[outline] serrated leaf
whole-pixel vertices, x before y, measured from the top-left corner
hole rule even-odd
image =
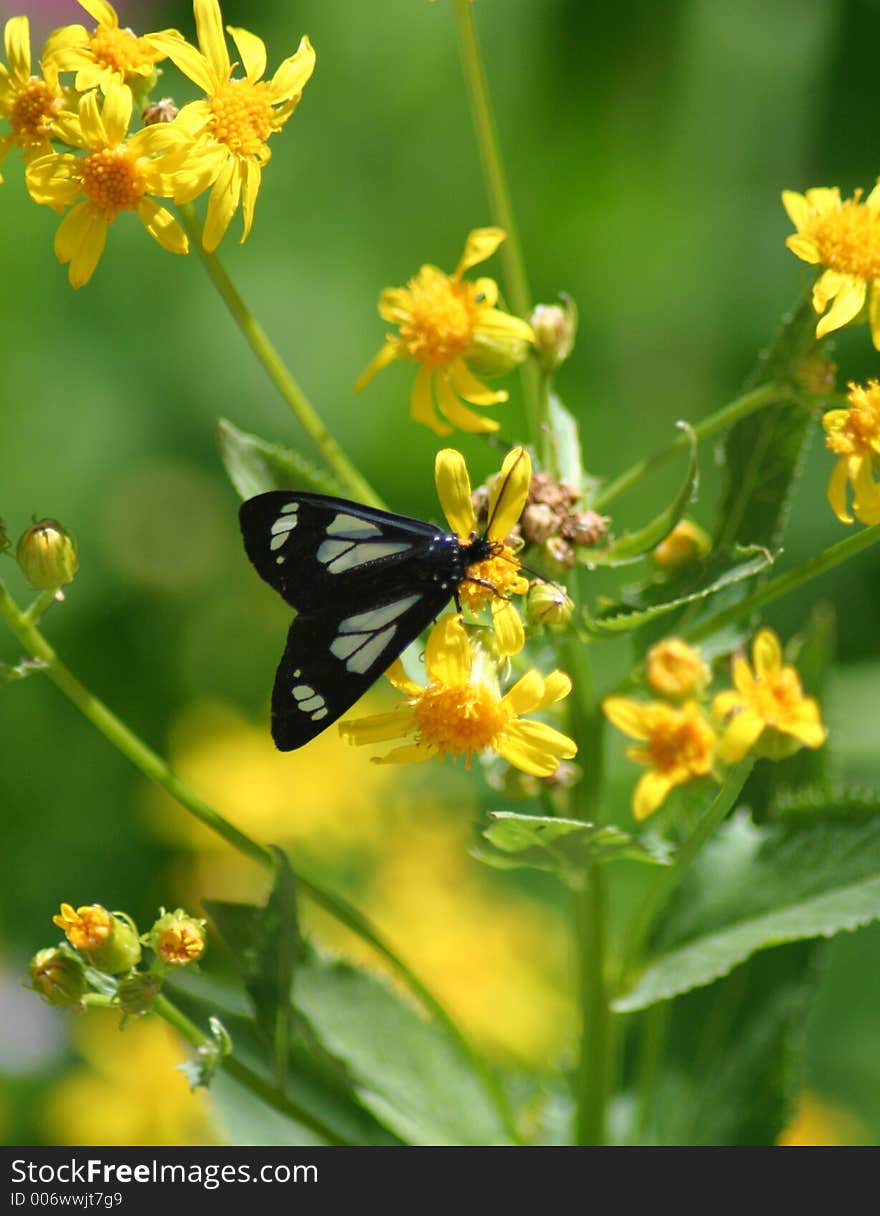
[[[589,567],[602,566],[621,566],[637,561],[656,547],[672,530],[681,519],[695,496],[698,482],[697,438],[691,426],[685,422],[678,422],[677,426],[686,433],[689,443],[689,457],[687,473],[676,495],[670,504],[652,520],[637,531],[625,534],[603,550],[580,550],[578,555],[581,562]]]
[[[630,990],[614,1004],[619,1011],[634,1011],[719,979],[754,953],[787,942],[834,935],[880,919],[880,816],[866,819],[823,816],[819,821],[786,820],[757,827],[746,813],[739,813],[726,823],[700,855],[664,927],[659,952],[650,960]]]
[[[486,1146],[511,1144],[498,1113],[456,1045],[384,981],[346,963],[313,957],[298,968],[294,988],[296,1002],[320,1033],[325,1044],[346,1067],[362,1104],[408,1144],[424,1146]]]
[[[216,438],[222,462],[235,489],[243,500],[269,490],[286,489],[305,489],[321,493],[345,497],[341,488],[332,476],[295,451],[266,441],[257,436],[240,431],[227,419],[219,419],[216,424]]]
[[[708,599],[729,587],[746,580],[770,566],[774,560],[772,555],[764,549],[742,550],[746,556],[713,579],[710,583],[684,595],[644,607],[624,605],[616,605],[605,615],[594,618],[585,618],[584,623],[588,631],[600,636],[604,634],[618,634],[638,629],[682,608]]]
[[[267,904],[263,907],[219,901],[204,901],[204,906],[233,956],[254,1009],[257,1024],[270,1042],[279,1083],[285,1076],[290,1022],[290,994],[295,962],[301,951],[293,876],[288,860],[281,850],[274,848],[274,881]]]
[[[482,846],[473,853],[480,860],[497,868],[535,868],[556,873],[569,887],[580,888],[588,867],[616,860],[632,860],[651,864],[668,865],[671,859],[671,846],[659,837],[648,835],[635,837],[612,825],[601,826],[579,820],[518,814],[511,812],[490,812],[492,823],[482,832],[490,847]]]
[[[798,819],[825,817],[858,818],[880,816],[880,797],[876,792],[859,787],[849,788],[833,787],[829,790],[822,786],[814,786],[791,791],[781,791],[773,807],[775,817]]]

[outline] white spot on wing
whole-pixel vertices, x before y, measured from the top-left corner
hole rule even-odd
[[[343,619],[340,623],[339,630],[340,634],[363,633],[373,632],[385,626],[396,620],[419,600],[420,596],[416,594],[393,601],[378,608]]]
[[[381,529],[372,523],[348,514],[338,514],[327,527],[326,532],[328,536],[335,536],[344,535],[350,538],[359,540],[365,537],[381,535]]]
[[[347,636],[339,636],[330,644],[330,650],[333,655],[341,660],[347,659],[350,655],[362,645],[363,639],[362,635],[349,635]]]
[[[284,505],[281,509],[282,514],[295,513],[299,510],[299,502],[292,502]]]
[[[312,721],[318,721],[322,719],[327,716],[329,711],[326,707],[317,710],[310,715]]]
[[[306,700],[298,702],[297,707],[301,710],[308,713],[319,710],[325,707],[325,702],[323,697],[319,695],[315,696]]]
[[[293,686],[292,692],[297,701],[307,699],[314,696],[314,689],[310,686],[304,684]]]
[[[362,565],[409,550],[412,546],[405,542],[355,542],[347,540],[326,540],[321,543],[316,554],[318,561],[326,565],[330,573],[337,574]]]
[[[392,625],[378,633],[356,651],[346,662],[346,669],[357,674],[364,674],[373,664],[387,646],[396,632],[397,627]]]

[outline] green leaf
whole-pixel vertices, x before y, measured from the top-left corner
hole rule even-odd
[[[257,1024],[271,1044],[277,1077],[282,1080],[285,1076],[290,1019],[290,992],[295,963],[301,951],[293,877],[288,860],[281,850],[273,847],[275,870],[273,886],[266,907],[205,900],[205,908],[232,953],[253,1006]]]
[[[582,886],[585,873],[590,866],[616,860],[630,860],[668,866],[672,847],[659,837],[648,835],[635,837],[614,826],[599,826],[579,820],[518,814],[510,812],[491,812],[493,823],[482,833],[490,845],[473,851],[478,859],[497,868],[535,868],[554,872],[569,886],[576,889]]]
[[[579,488],[587,501],[598,484],[597,480],[590,477],[584,472],[578,424],[556,393],[549,393],[548,422],[553,455],[553,465],[560,478]]]
[[[841,817],[829,806],[825,815],[807,820],[786,815],[782,821],[757,827],[745,812],[732,817],[700,854],[664,926],[658,949],[630,990],[615,1003],[619,1011],[633,1011],[715,981],[756,952],[791,941],[830,936],[880,919],[880,817]]]
[[[216,438],[222,462],[235,489],[243,500],[266,491],[280,489],[303,489],[344,497],[342,489],[333,477],[295,451],[268,442],[256,436],[240,431],[227,419],[219,419],[216,424]]]
[[[778,404],[767,406],[755,414],[742,420],[730,429],[724,444],[723,481],[716,531],[716,543],[723,546],[739,543],[778,547],[786,521],[793,488],[800,473],[814,412],[800,404],[781,399]],[[765,383],[796,384],[799,365],[817,346],[815,334],[816,317],[810,301],[804,298],[795,311],[784,319],[782,330],[772,348],[765,354],[745,386],[747,391]]]
[[[589,567],[602,566],[619,566],[635,562],[654,549],[672,530],[681,519],[695,495],[698,482],[697,438],[691,426],[685,422],[680,422],[676,425],[685,432],[689,443],[689,460],[686,475],[674,499],[665,509],[646,525],[634,532],[625,534],[603,550],[582,550],[579,554],[580,560]]]
[[[387,1127],[409,1144],[425,1146],[483,1146],[511,1144],[498,1113],[456,1045],[384,981],[345,963],[313,957],[298,969],[294,986],[296,1002],[317,1029],[329,1050],[345,1065],[361,1102]]]
[[[645,607],[616,603],[608,611],[607,615],[585,619],[586,629],[597,635],[618,634],[638,629],[682,608],[705,601],[737,583],[749,579],[772,564],[773,556],[766,550],[758,548],[734,551],[734,564],[719,574],[710,582],[686,594]]]

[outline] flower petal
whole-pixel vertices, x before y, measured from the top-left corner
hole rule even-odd
[[[31,57],[29,23],[28,16],[13,16],[5,24],[4,37],[6,56],[12,77],[20,84],[26,83],[31,75]]]
[[[410,697],[417,696],[424,690],[409,678],[401,660],[397,658],[385,672],[385,678],[389,680],[393,686]]]
[[[838,187],[827,188],[823,187],[807,189],[805,196],[808,206],[816,216],[822,216],[841,208],[841,202],[840,191]]]
[[[543,723],[517,720],[511,723],[496,744],[495,749],[499,755],[520,770],[539,777],[551,776],[556,771],[560,758],[572,758],[577,751],[575,742],[555,729]]]
[[[244,29],[237,27],[227,26],[227,31],[235,43],[245,70],[247,80],[254,83],[261,79],[266,69],[267,55],[265,43],[257,36]]]
[[[354,745],[368,745],[406,737],[412,733],[418,724],[411,708],[402,708],[384,713],[370,715],[364,718],[344,720],[338,724],[339,733],[346,741]]]
[[[210,194],[203,233],[203,248],[211,253],[216,249],[223,237],[238,205],[241,191],[241,175],[235,158],[229,158],[217,178]]]
[[[96,91],[86,93],[79,101],[79,117],[84,139],[88,147],[93,150],[103,149],[108,146],[107,135],[98,104],[98,95]]]
[[[615,696],[609,696],[602,701],[602,711],[611,723],[629,737],[639,740],[649,739],[649,732],[645,724],[645,705],[632,699]]]
[[[833,305],[817,324],[816,337],[820,338],[831,332],[844,326],[858,314],[864,304],[867,290],[866,281],[846,275],[840,291],[836,295]]]
[[[242,166],[243,173],[242,180],[242,207],[243,231],[239,243],[244,243],[250,233],[253,219],[255,205],[260,188],[262,171],[260,166],[256,161],[246,160]]]
[[[438,755],[438,749],[430,745],[420,744],[407,744],[394,749],[383,757],[373,757],[372,762],[377,764],[423,763]]]
[[[493,540],[503,540],[513,529],[519,520],[525,505],[531,485],[532,469],[530,456],[524,447],[515,447],[506,455],[500,473],[493,486],[488,505],[488,537]]]
[[[440,420],[436,412],[433,395],[434,375],[433,370],[425,364],[419,369],[414,382],[410,400],[412,418],[433,430],[438,436],[443,437],[452,433],[452,429]]]
[[[799,232],[804,227],[810,218],[810,208],[804,195],[795,191],[784,190],[781,196],[783,205],[789,217]]]
[[[632,807],[634,818],[639,821],[644,820],[658,809],[666,798],[673,787],[673,783],[667,775],[654,770],[650,770],[641,776],[636,786],[633,796]]]
[[[26,184],[29,193],[34,202],[51,207],[57,211],[62,212],[76,201],[82,191],[80,179],[70,176],[77,168],[78,158],[69,153],[52,154],[32,160],[26,167]]]
[[[754,667],[757,678],[766,681],[773,681],[779,674],[782,668],[782,652],[778,636],[770,628],[762,628],[754,639],[752,650],[752,655]]]
[[[94,18],[97,23],[113,28],[118,28],[119,24],[118,17],[112,6],[105,0],[78,0],[80,6]]]
[[[304,35],[295,54],[283,61],[270,82],[270,96],[274,102],[297,97],[302,91],[314,71],[316,56],[308,37]]]
[[[91,203],[83,202],[71,210],[62,222],[56,234],[54,246],[57,259],[63,263],[70,262],[68,275],[71,286],[79,289],[91,278],[103,251],[106,242],[107,224],[102,214]]]
[[[491,603],[493,628],[497,649],[501,655],[507,657],[520,653],[525,643],[524,628],[519,614],[509,599],[495,597]]]
[[[430,633],[425,652],[425,669],[432,683],[455,685],[467,683],[470,677],[472,668],[472,654],[469,639],[459,617],[453,613],[448,613],[441,618]]]
[[[142,198],[137,208],[138,215],[148,232],[160,245],[171,253],[180,254],[188,254],[189,248],[187,236],[177,221],[168,211],[150,198]]]
[[[570,694],[572,687],[572,680],[566,673],[559,670],[554,670],[544,679],[544,692],[541,702],[541,708],[545,708],[564,699]]]
[[[208,62],[215,81],[219,84],[226,84],[231,74],[231,65],[224,36],[221,10],[217,0],[194,0],[194,9],[199,47]]]
[[[847,502],[848,468],[846,459],[838,460],[830,477],[827,488],[827,495],[829,503],[834,513],[842,523],[853,524],[853,517],[848,511]]]
[[[829,301],[839,293],[844,283],[844,276],[837,271],[827,269],[814,283],[812,294],[813,307],[817,313],[823,313]]]
[[[506,234],[502,229],[495,227],[487,227],[473,230],[468,236],[462,256],[454,273],[453,277],[458,278],[469,268],[489,258],[506,238]]]
[[[451,529],[463,543],[469,542],[476,530],[476,520],[472,499],[471,485],[465,460],[462,454],[456,450],[447,448],[439,451],[435,459],[435,482],[438,498]]]
[[[740,653],[733,657],[731,667],[733,683],[740,694],[748,697],[754,685],[754,677],[751,669],[747,661]]]
[[[810,264],[818,264],[821,260],[820,252],[814,240],[800,235],[793,235],[786,238],[785,245],[800,258]]]
[[[494,420],[478,415],[461,403],[453,390],[445,373],[439,370],[435,378],[437,403],[442,414],[459,429],[469,433],[485,433],[499,429],[500,424]]]
[[[724,763],[737,763],[749,752],[763,732],[765,724],[762,718],[750,708],[744,708],[733,717],[718,745],[718,755]]]
[[[173,62],[175,66],[209,96],[217,92],[226,82],[228,76],[219,80],[215,78],[211,64],[207,58],[178,35],[165,31],[150,36],[151,44]]]
[[[489,388],[474,376],[462,359],[457,359],[450,365],[450,372],[454,389],[462,398],[476,405],[486,406],[505,402],[509,395],[505,390],[496,391]]]
[[[515,715],[521,715],[532,712],[541,706],[544,692],[544,682],[539,672],[532,668],[522,676],[508,691],[503,698],[503,703],[511,709]]]
[[[101,116],[109,147],[116,148],[126,137],[131,119],[133,104],[132,92],[127,86],[114,83],[105,88],[104,101]]]
[[[874,280],[870,286],[869,319],[873,344],[876,349],[880,350],[880,280]]]
[[[381,370],[388,366],[400,356],[398,344],[392,339],[389,338],[356,382],[354,392],[361,392]]]

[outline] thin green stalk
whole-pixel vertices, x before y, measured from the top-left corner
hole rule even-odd
[[[220,1066],[225,1072],[256,1095],[269,1106],[314,1132],[329,1144],[338,1146],[349,1145],[355,1143],[342,1137],[330,1127],[232,1055],[221,1058]],[[215,1049],[217,1044],[167,998],[160,994],[153,1001],[153,1011],[161,1017],[197,1049]]]
[[[137,736],[74,676],[30,619],[21,610],[0,581],[0,613],[28,654],[41,660],[46,673],[84,715],[135,767],[169,794],[186,810],[235,849],[266,868],[273,867],[273,855],[269,849],[248,837],[225,819],[173,772],[166,762]],[[476,1051],[442,1003],[427,986],[392,949],[364,915],[340,896],[324,888],[304,874],[294,868],[294,877],[302,893],[367,942],[388,962],[456,1044],[482,1081],[512,1138],[518,1137],[510,1107],[495,1075]]]
[[[692,641],[703,640],[738,620],[743,618],[834,568],[855,555],[880,542],[880,523],[866,528],[831,546],[822,553],[808,560],[795,568],[768,581],[742,600],[691,627],[686,627],[681,631]]]
[[[253,316],[215,253],[206,251],[202,245],[202,229],[192,204],[183,204],[179,208],[183,224],[211,279],[247,342],[296,418],[319,450],[337,479],[355,499],[382,509],[383,502],[349,459],[330,433],[294,378],[261,326]]]
[[[527,320],[531,311],[531,293],[502,157],[470,0],[455,0],[455,17],[461,58],[487,195],[493,222],[505,231],[507,239],[500,248],[507,300],[514,313]],[[546,413],[542,413],[539,387],[538,368],[529,360],[522,367],[533,444],[540,444],[546,421]]]
[[[791,388],[770,382],[742,395],[694,425],[693,431],[699,441],[728,427],[767,405],[785,400],[797,400]],[[612,501],[631,488],[664,463],[677,452],[688,447],[691,438],[681,431],[670,444],[652,455],[637,462],[609,483],[599,492],[592,505],[597,510],[604,508]]]

